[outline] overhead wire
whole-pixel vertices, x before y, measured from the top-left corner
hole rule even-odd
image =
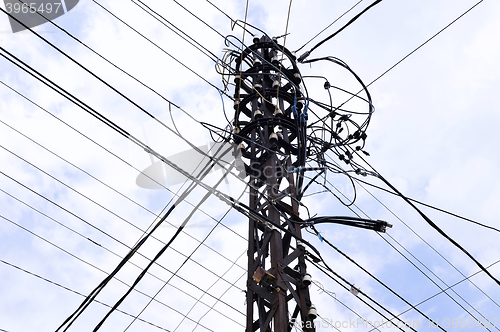
[[[414,305],[409,302],[397,293],[375,276],[366,269],[359,264],[353,259],[339,249],[330,242],[322,235],[322,240],[335,250],[345,258],[355,265],[388,290],[408,305],[414,310],[420,314],[425,318],[431,323],[436,326],[438,326],[441,330],[445,331],[437,322],[433,320],[420,310]],[[465,308],[459,304],[471,317],[482,324],[483,323],[479,320]],[[486,317],[477,311],[472,305],[462,298],[459,294],[455,293],[470,306],[475,310],[484,318]],[[312,224],[312,228],[318,235],[319,233]],[[388,235],[391,239],[395,240],[392,236]],[[435,283],[442,291],[443,289]],[[417,258],[410,253],[415,259]],[[490,331],[486,326],[485,328]],[[421,272],[425,274],[426,274],[422,271]],[[418,261],[422,264],[418,259]],[[442,280],[438,277],[442,282]]]
[[[39,235],[6,217],[0,214],[0,218],[7,221],[16,226],[47,243],[53,246],[74,258],[96,269],[105,274],[107,274],[107,272],[79,257],[61,247]],[[183,314],[176,309],[161,301],[155,300],[158,303],[181,315]],[[144,296],[149,297],[149,295],[139,290],[135,289],[135,291]],[[120,279],[116,278],[115,279],[126,285],[128,284]],[[211,330],[210,329],[204,326],[207,330]]]
[[[165,54],[172,58],[175,61],[190,71],[204,81],[213,88],[219,91],[220,89],[201,75],[169,53],[165,49],[143,34],[112,12],[101,4],[95,0],[91,0],[112,16],[126,26],[156,47]],[[132,102],[135,106],[142,110],[143,108]],[[115,91],[117,89],[111,88]],[[230,98],[232,96],[226,95]],[[226,94],[223,90],[222,93]],[[126,99],[130,101],[127,97]]]
[[[85,239],[94,245],[108,252],[123,260],[123,256],[108,248],[104,245],[66,225],[22,200],[0,188],[0,191],[22,204],[23,204],[46,218],[51,220],[57,224]],[[203,295],[207,294],[209,296],[244,316],[245,314],[221,299],[214,296],[190,281],[177,274],[176,273],[175,277],[184,282],[194,287],[203,293]],[[181,288],[169,283],[169,286],[194,299],[201,303],[207,307],[211,306],[196,298]],[[223,280],[230,284],[229,288],[235,287],[238,288],[235,284],[230,282],[223,278],[225,276],[220,276],[219,280]],[[166,271],[174,275],[174,271],[169,270],[168,268],[158,263],[155,263],[160,267]],[[148,274],[160,281],[164,282],[166,281],[148,271]],[[228,319],[232,319],[220,311],[214,309],[214,311]],[[143,269],[134,262],[130,262],[130,264],[140,269]],[[147,259],[150,259],[139,252],[138,254]],[[190,261],[197,262],[191,256]],[[233,262],[231,266],[236,266],[235,262]],[[131,249],[128,245],[127,248]],[[124,243],[118,242],[124,245]]]
[[[377,233],[383,240],[404,258],[420,272],[435,285],[441,290],[443,290],[443,288],[431,278],[414,263],[400,251],[397,249],[386,239],[381,234]],[[385,235],[389,237],[394,241],[414,258],[418,262],[424,267],[440,281],[446,286],[449,285],[443,280],[433,271],[422,262],[414,255],[407,249],[389,234]],[[425,243],[429,246],[454,268],[463,275],[459,270],[418,234],[414,232],[412,228],[400,218],[396,216],[393,212],[389,210],[395,216],[407,227]],[[461,304],[449,294],[446,291],[445,294],[472,317],[482,324],[479,319],[478,320]],[[456,291],[452,289],[453,294],[454,293],[475,311],[483,317],[482,313],[480,312],[460,295]],[[364,214],[367,218],[371,218],[367,214],[354,204],[354,206]],[[489,298],[491,299],[488,295],[473,283],[473,285]],[[380,200],[375,197],[373,197],[387,209],[389,208],[383,204]],[[356,212],[354,212],[349,206],[349,209],[359,216]]]
[[[318,287],[318,289],[322,292],[319,294],[325,293],[343,306],[347,309],[353,313],[359,318],[365,321],[367,321],[367,325],[373,326],[373,330],[377,330],[377,331],[381,332],[379,328],[380,327],[374,326],[372,322],[368,321],[361,316],[361,315],[351,308],[344,303],[335,296],[334,292],[332,296],[332,292],[326,290],[323,285],[318,282],[313,280],[312,283]]]
[[[445,292],[446,290],[451,289],[454,287],[476,275],[483,272],[482,270],[478,270],[478,271],[472,274],[449,286],[445,289],[427,298],[416,304],[416,306],[423,304],[437,296]],[[495,265],[500,262],[500,260],[499,260],[495,262],[485,268],[489,268]],[[399,316],[411,310],[411,308],[404,311],[397,316]],[[369,331],[368,332],[374,331],[373,330],[373,329]]]
[[[448,28],[462,18],[485,0],[480,0],[471,7],[448,24],[436,33],[426,40],[413,50],[377,77],[365,86],[368,87],[370,86],[384,76],[393,69],[421,48]],[[350,97],[346,102],[342,103],[342,105],[345,104],[355,97]],[[362,92],[364,90],[360,90],[356,95]],[[323,118],[324,120],[328,115]]]
[[[137,319],[147,308],[151,304],[153,300],[164,288],[169,283],[173,276],[178,274],[182,268],[198,250],[201,246],[202,242],[203,244],[215,230],[217,227],[228,214],[231,209],[228,209],[224,214],[218,221],[211,229],[200,243],[196,247],[184,260],[174,273],[161,287],[136,316]],[[204,196],[205,200],[201,200],[197,207],[199,207],[212,193],[208,193]],[[187,224],[187,220],[191,217],[196,209],[194,209],[189,216],[183,223],[183,225]],[[130,327],[135,321],[135,318],[126,328],[124,331],[127,331]],[[224,177],[219,180],[219,183],[223,181],[225,177]],[[224,273],[217,281],[224,277]],[[230,269],[236,264],[234,262]],[[190,311],[185,315],[189,315]],[[234,260],[237,261],[238,259]]]
[[[125,160],[108,149],[86,135],[77,129],[53,114],[48,111],[21,93],[5,83],[1,81],[0,82],[4,85],[25,99],[68,127],[99,147],[130,167],[139,172],[142,172],[131,164]],[[179,197],[179,195],[172,191],[167,187],[163,184],[158,182],[154,179],[145,174],[150,180],[156,183],[161,186],[172,194],[176,197]],[[214,251],[214,252],[230,262],[232,261],[217,251],[214,250],[210,247],[206,247],[209,249]],[[211,215],[207,213],[202,209],[198,210],[203,213],[208,217],[217,222]],[[195,241],[199,242],[199,240],[188,233],[185,233]],[[193,207],[196,206],[188,200],[184,201]],[[26,189],[30,190],[32,189],[18,182],[20,184],[26,188]],[[232,229],[222,224],[226,229],[230,230]],[[236,233],[235,234],[240,236],[243,239],[247,239]],[[152,214],[156,216],[158,214],[152,213]],[[171,226],[175,225],[171,224],[167,221]],[[142,233],[145,231],[141,229]],[[246,268],[240,267],[244,270]],[[54,203],[51,201],[52,205]],[[72,212],[66,211],[70,213]],[[136,227],[135,225],[132,226]]]
[[[293,51],[295,53],[299,51],[303,48],[313,40],[318,37],[318,36],[329,28],[339,20],[351,11],[364,0],[360,0],[336,19],[332,22],[326,27],[319,32],[304,44],[299,48],[297,50]]]
[[[311,48],[310,50],[306,52],[298,58],[298,62],[303,62],[312,52],[324,43],[334,37],[341,32],[350,25],[356,21],[356,20],[373,7],[382,1],[383,0],[376,0],[362,11],[351,19],[351,20],[338,30],[334,33],[324,39]]]
[[[410,197],[406,197],[411,201],[418,204],[429,208],[449,215],[477,225],[500,233],[500,229],[479,222],[462,216],[452,212],[446,210],[418,200]],[[352,177],[354,181],[368,185],[372,187],[393,195],[398,196],[398,194],[393,191],[387,189],[376,185],[372,183],[362,180],[356,177]]]
[[[16,269],[22,272],[32,276],[58,287],[83,297],[85,297],[85,295],[75,290],[54,281],[27,270],[16,265],[0,259],[0,262],[11,267]],[[171,331],[144,319],[139,319],[143,322],[159,329],[165,331],[172,332]],[[103,302],[96,300],[95,302],[107,307],[111,307],[111,306]],[[122,310],[117,311],[131,317],[134,316],[133,315]],[[8,331],[0,329],[0,331],[8,332]]]

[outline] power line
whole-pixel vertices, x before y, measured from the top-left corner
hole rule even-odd
[[[50,241],[30,230],[2,215],[0,215],[0,218],[5,220],[20,228],[34,236],[53,246],[74,258],[96,269],[105,274],[107,274],[107,272],[90,263],[68,251]],[[158,303],[181,315],[183,315],[181,312],[165,303],[158,300],[154,300]],[[135,290],[136,292],[149,298],[150,296],[136,289]],[[115,277],[113,278],[128,286],[128,284]],[[208,330],[211,330],[204,326],[202,326]],[[189,318],[187,318],[190,320],[195,321]]]
[[[25,99],[68,127],[99,147],[130,167],[139,172],[141,171],[125,160],[89,137],[66,122],[62,120],[21,93],[8,85],[0,80],[0,82],[4,85]],[[180,197],[177,193],[173,192],[167,187],[165,185],[158,182],[155,179],[151,178],[146,174],[146,175],[150,180],[155,182],[159,185],[170,192],[173,196]],[[221,225],[236,235],[246,241],[246,238],[235,232],[235,231],[223,224]],[[211,250],[230,262],[232,261],[217,251],[212,249],[211,247],[207,246],[207,248]],[[203,213],[208,217],[216,222],[218,221],[214,217],[207,213],[202,209],[198,210]],[[188,233],[184,233],[195,241],[199,242],[199,240]],[[186,203],[194,207],[194,204],[189,201],[190,200],[185,200]],[[27,189],[31,190],[30,188],[16,181]],[[167,221],[171,226],[175,226]],[[243,270],[246,268],[240,266]],[[158,215],[153,213],[156,217]],[[134,224],[133,227],[137,227]],[[143,232],[145,231],[139,228]],[[66,211],[70,213],[70,211]]]
[[[375,276],[359,264],[353,259],[348,256],[322,236],[323,241],[340,254],[363,271],[389,291],[412,308],[412,309],[416,311],[429,321],[438,326],[438,324],[415,306],[409,302]],[[314,225],[311,226],[317,235],[320,233],[315,229]],[[446,331],[441,327],[439,328],[444,331]]]
[[[382,1],[383,0],[376,0],[366,8],[358,14],[355,16],[346,24],[341,28],[317,44],[298,58],[298,62],[303,62],[311,53],[313,51],[323,44],[324,43],[332,38],[341,32],[346,28],[353,23],[361,16],[366,12],[376,5]]]
[[[47,278],[41,276],[33,272],[31,272],[18,266],[0,259],[0,262],[39,279],[63,289],[83,297],[85,297],[85,295],[77,291],[56,282]],[[162,330],[166,331],[171,332],[171,331],[143,319],[139,319],[143,322]],[[107,307],[111,307],[111,306],[102,302],[96,299],[95,302]],[[133,315],[122,310],[118,310],[119,312],[131,317],[133,317]],[[0,329],[0,331],[9,332],[5,330]]]
[[[125,25],[143,38],[145,39],[164,53],[180,64],[187,69],[218,91],[220,91],[225,94],[230,98],[225,92],[220,90],[219,88],[189,67],[169,53],[163,48],[140,32],[129,24],[117,16],[108,9],[101,4],[94,0],[92,1],[95,3],[107,12],[116,19]],[[145,112],[147,112],[139,106],[133,102],[134,105]],[[112,88],[116,92],[123,96],[123,95],[116,90],[117,89]],[[130,99],[126,98],[127,100],[131,101]]]
[[[322,33],[329,28],[339,20],[351,11],[364,0],[359,0],[358,2],[349,9],[346,11],[331,23],[326,27],[319,32],[302,46],[293,52],[295,53],[299,51],[317,37]]]
[[[443,290],[443,288],[441,287],[425,273],[419,268],[409,259],[382,236],[377,233],[380,237],[409,262],[420,272],[425,276],[440,289]],[[386,234],[397,243],[415,259],[421,264],[442,282],[447,286],[446,282],[445,282],[423,263],[419,260],[410,252],[403,246],[398,242],[391,236],[388,234]],[[445,294],[470,315],[482,324],[479,320],[478,320],[465,308],[449,294],[445,292]],[[452,288],[452,292],[456,294],[468,305],[478,313],[484,318],[484,315],[483,315],[461,296],[456,292]],[[354,204],[365,216],[369,218],[367,214]],[[349,205],[346,206],[354,213],[359,216]],[[399,218],[397,219],[401,220],[407,227],[411,228]],[[346,196],[339,191],[344,197]],[[381,202],[375,197],[380,204]],[[419,235],[419,238],[423,239]],[[457,268],[452,265],[455,269]]]
[[[432,36],[417,47],[388,69],[381,74],[376,78],[366,85],[366,88],[370,86],[389,72],[425,45],[445,30],[475,8],[477,6],[485,0],[481,0],[471,7],[447,25]],[[355,97],[351,97],[343,103],[338,107],[341,107]],[[312,125],[327,118],[331,114],[329,114],[324,117],[316,122],[311,124]],[[356,95],[362,92],[364,90],[360,90]]]
[[[406,197],[411,201],[418,204],[432,209],[452,216],[462,220],[470,222],[479,226],[493,230],[500,233],[500,229],[484,224],[468,218],[464,217],[452,212],[436,207],[432,205],[415,199],[410,197]],[[387,189],[368,182],[355,177],[352,177],[355,181],[363,183],[372,187],[391,194],[396,196],[400,196],[393,191]]]
[[[13,199],[23,204],[38,213],[79,236],[89,241],[94,245],[99,247],[118,257],[123,260],[123,257],[101,244],[83,234],[64,224],[16,197],[0,188],[0,191],[9,196]],[[229,307],[242,315],[245,314],[219,298],[217,298],[190,281],[177,274],[175,274],[177,278],[187,283],[201,291],[203,294],[207,294],[211,297]],[[242,289],[224,278],[224,276],[219,276],[211,271],[218,279],[216,280],[222,280],[229,283],[229,288],[235,287],[242,291]],[[196,300],[196,298],[175,285],[170,284],[168,285]],[[169,270],[168,268],[158,263],[156,263],[159,267],[173,275],[174,271]],[[164,283],[166,281],[149,272],[147,273]],[[219,314],[227,318],[231,319],[221,312],[217,310],[214,310]],[[189,257],[190,260],[201,266],[193,257]],[[142,269],[140,266],[133,262],[129,263],[138,268]],[[199,302],[208,307],[211,307],[202,301],[198,300]],[[117,242],[124,245],[129,249],[131,248],[122,242]],[[145,255],[138,253],[142,257],[149,260]],[[234,261],[231,266],[237,266]]]
[[[447,259],[436,249],[421,236],[411,227],[403,220],[398,216],[388,207],[374,195],[363,186],[359,185],[368,193],[380,204],[386,209],[404,225],[423,242],[441,257],[445,261],[465,278],[465,275],[453,264]],[[470,281],[472,285],[473,285],[482,293],[494,303],[500,307],[500,305],[496,302],[487,294],[479,287],[474,283]],[[447,286],[449,286],[445,282],[438,277],[433,271],[424,264],[417,259],[427,270],[437,277],[442,282]],[[365,213],[358,207],[355,205],[363,214],[369,218],[369,216]],[[401,247],[411,254],[416,259],[414,255],[401,245]],[[409,262],[413,264],[410,260],[403,255]],[[385,238],[384,240],[389,244],[390,244]],[[327,156],[332,160],[331,157]],[[428,277],[431,281],[433,280]],[[415,266],[417,269],[419,268]]]

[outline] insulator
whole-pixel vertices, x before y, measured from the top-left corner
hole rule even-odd
[[[254,117],[255,119],[259,119],[263,117],[263,115],[261,111],[257,109],[254,113]]]
[[[276,144],[278,140],[278,136],[277,134],[273,132],[272,134],[271,132],[269,139],[271,144]]]
[[[276,56],[272,57],[271,62],[273,65],[278,65],[279,63],[279,58],[276,54]]]
[[[276,106],[274,114],[274,116],[279,117],[283,117],[283,113],[278,106]]]
[[[295,78],[300,82],[301,81],[301,77],[300,72],[299,74],[298,72],[294,74],[294,78]]]
[[[303,278],[302,281],[302,282],[305,286],[309,286],[312,282],[312,278],[310,274],[306,273]]]
[[[308,313],[308,318],[311,320],[313,320],[317,318],[317,311],[314,305],[311,305]]]

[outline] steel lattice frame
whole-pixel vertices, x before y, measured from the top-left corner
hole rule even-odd
[[[247,332],[262,331],[286,332],[291,330],[294,323],[299,325],[306,332],[315,330],[312,322],[313,316],[309,316],[311,306],[304,254],[304,246],[300,243],[301,235],[300,225],[294,222],[298,217],[297,187],[302,183],[302,172],[292,172],[305,164],[306,149],[304,117],[304,97],[300,91],[301,78],[293,55],[275,41],[265,36],[260,39],[254,39],[254,44],[245,49],[236,57],[235,100],[235,130],[233,137],[237,147],[235,153],[240,169],[249,176],[250,192],[250,208],[272,222],[268,224],[250,217],[249,224],[248,270],[247,289]],[[273,224],[285,226],[287,232],[277,229]]]

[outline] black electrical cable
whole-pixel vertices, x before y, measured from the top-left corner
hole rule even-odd
[[[171,22],[169,21],[163,16],[140,0],[136,0],[143,5],[141,6],[133,0],[131,1],[144,11],[154,18],[163,25],[168,28],[176,34],[208,57],[216,63],[221,60],[219,57],[202,45],[195,40],[186,33]],[[161,21],[158,17],[160,17],[165,23]],[[198,46],[194,45],[193,43],[197,44]],[[145,6],[148,10],[144,9]],[[186,39],[187,36],[190,40]],[[210,55],[206,53],[207,51]],[[151,14],[154,13],[155,15]]]
[[[346,284],[354,288],[354,285],[352,284],[328,267],[323,267],[318,264],[313,260],[306,256],[306,260],[314,266],[320,271],[322,272],[328,277],[334,281],[346,290],[349,291],[351,290],[337,279],[339,279]],[[396,319],[404,323],[400,318],[395,316],[391,311],[380,304],[362,291],[358,290],[359,293],[363,295],[372,302],[380,308],[384,310]],[[385,319],[388,321],[390,320],[381,312],[361,297],[358,297],[358,299]],[[408,327],[415,332],[417,332],[412,326]],[[401,327],[397,326],[401,331],[405,332]]]
[[[465,281],[470,279],[472,277],[484,271],[480,270],[476,272],[455,283],[443,290],[423,300],[414,306],[418,306],[426,302],[452,288]],[[487,269],[499,263],[500,263],[500,260],[499,260],[495,262],[486,267]],[[396,316],[400,316],[405,313],[412,309],[411,308],[404,311],[398,315]],[[369,331],[368,332],[374,331],[373,330],[373,329]],[[498,329],[496,326],[495,327]]]
[[[68,287],[62,285],[54,281],[47,278],[41,276],[33,272],[31,272],[18,266],[0,259],[0,262],[32,276],[63,289],[83,297],[85,297],[85,295],[79,292]],[[143,322],[155,327],[164,331],[171,332],[171,331],[148,321],[143,319],[139,319]],[[111,307],[111,306],[95,299],[95,302],[107,307]],[[121,310],[118,310],[119,312],[131,317],[133,317],[133,315]],[[0,329],[0,331],[8,332],[8,331]]]
[[[340,16],[313,37],[298,49],[294,51],[294,53],[298,52],[313,40],[330,27],[347,14],[351,11],[364,0],[359,0],[358,2]]]
[[[462,220],[467,221],[482,227],[490,229],[497,232],[500,232],[500,229],[487,225],[459,215],[455,213],[445,210],[412,198],[406,197],[411,201],[418,204],[440,212],[447,214]],[[352,178],[356,181],[363,183],[372,187],[391,194],[396,196],[400,196],[393,191],[387,189],[368,182],[355,177]]]
[[[493,280],[500,286],[500,281],[497,279],[475,258],[466,250],[439,227],[425,214],[417,207],[388,181],[382,175],[378,174],[378,178],[380,179],[396,193],[408,204],[415,210],[416,210],[425,221],[441,235],[459,249],[465,254],[480,268]],[[371,168],[375,171],[373,167]]]
[[[124,258],[117,253],[68,226],[62,223],[18,198],[0,188],[0,191],[22,204],[23,204],[41,215],[83,238],[89,241],[93,244],[121,259]],[[177,274],[176,277],[196,288],[203,293],[222,303],[237,312],[244,316],[245,314],[231,305],[214,296],[188,280]],[[181,292],[208,307],[211,307],[202,301],[199,300],[184,290],[170,283],[169,286]],[[242,291],[242,289],[238,288],[235,284],[224,279],[223,275],[218,277],[217,281],[222,280],[230,284],[229,289],[233,287],[237,288]],[[156,263],[159,267],[174,275],[174,271],[171,271],[163,265]],[[213,309],[214,311],[228,319],[233,320],[225,314],[217,310]],[[151,273],[147,272],[152,276],[158,280],[164,282],[166,281]],[[129,263],[140,269],[143,269],[133,261]],[[137,254],[149,260],[147,257],[140,253]],[[234,260],[231,266],[238,266]],[[190,260],[196,262],[191,256]],[[129,250],[130,247],[126,246]],[[124,245],[124,243],[118,242]]]
[[[0,82],[4,85],[31,103],[59,121],[102,149],[130,167],[139,172],[142,171],[131,164],[105,147],[100,144],[58,117],[48,111],[21,93],[5,83],[1,81]],[[154,179],[145,174],[151,181],[155,182],[162,187],[170,192],[174,197],[179,197],[178,193],[173,192],[167,187],[163,184],[158,182]],[[223,255],[219,252],[208,246],[206,247],[211,250],[215,253],[219,255],[230,262],[232,262],[230,259]],[[215,221],[218,221],[215,218],[201,209],[200,208],[200,212],[204,213],[206,216]],[[186,233],[189,237],[198,242],[200,241],[195,237],[187,233]],[[20,185],[24,186],[27,190],[32,190],[32,189],[18,182]],[[247,239],[237,233],[234,233],[245,240]],[[233,230],[223,224],[222,224],[227,230]],[[194,207],[193,203],[187,201],[185,202]],[[61,208],[61,207],[49,200],[53,204]],[[154,237],[152,237],[161,242],[162,241]],[[175,227],[173,224],[169,223],[170,225]],[[71,214],[73,212],[66,211]],[[35,194],[39,195],[38,193],[34,192]],[[137,227],[136,224],[132,226]],[[145,231],[139,228],[139,229],[144,232]],[[177,252],[180,253],[182,256],[182,252]],[[46,199],[44,196],[40,196]],[[244,268],[240,266],[243,270]],[[11,178],[12,180],[17,181]],[[157,215],[153,213],[155,216]]]
[[[90,304],[95,297],[99,294],[113,276],[117,274],[125,264],[134,254],[159,227],[170,214],[184,199],[186,197],[199,185],[201,181],[208,173],[215,164],[214,161],[207,170],[203,170],[204,174],[196,182],[192,182],[189,186],[156,224],[130,251],[107,278],[106,278],[95,288],[75,311],[75,312],[66,319],[57,330],[58,331],[64,328],[65,332]],[[136,286],[146,273],[147,271],[166,250],[182,231],[192,215],[196,210],[196,206],[171,238],[148,264],[141,274],[136,279],[129,289],[112,308],[95,328],[96,332],[113,311],[117,308]],[[213,193],[209,190],[198,206]],[[226,172],[222,179],[217,183],[219,184],[229,172]],[[215,190],[215,188],[210,189]]]
[[[138,276],[129,288],[124,294],[115,304],[95,327],[92,332],[97,332],[107,319],[118,307],[125,299],[134,289],[135,287],[142,279],[146,274],[149,269],[162,255],[169,247],[178,236],[183,230],[189,220],[196,210],[197,209],[193,209],[189,216],[187,217],[167,243],[155,256],[148,264]],[[205,202],[206,199],[210,197],[213,194],[209,191],[200,202],[198,206]],[[219,180],[219,183],[222,182],[225,176]],[[186,259],[181,267],[189,260]]]
[[[383,0],[376,0],[370,5],[358,14],[355,16],[347,23],[341,28],[317,44],[298,58],[298,62],[303,62],[311,53],[313,51],[324,43],[332,38],[342,31],[354,22],[362,15],[376,5],[382,1]]]
[[[88,262],[57,245],[41,236],[33,232],[19,224],[7,218],[0,214],[0,218],[3,219],[20,228],[34,236],[51,245],[62,251],[72,257],[94,268],[107,275],[107,272]],[[155,301],[162,305],[179,314],[182,315],[180,311],[174,308],[163,302],[156,300]],[[145,293],[138,290],[134,290],[138,293],[147,297],[151,297]],[[117,278],[114,278],[123,284],[127,285],[125,282]],[[208,330],[211,330],[204,326],[202,326]],[[190,318],[187,319],[191,320],[194,322],[195,321]]]
[[[210,1],[209,0],[205,0],[209,3],[215,8],[227,17],[231,22],[231,23],[233,27],[233,23],[238,25],[253,37],[256,36],[250,32],[250,31],[246,29],[246,27],[241,25],[236,22],[239,20],[235,20],[230,17],[227,13],[222,10],[217,6]],[[197,17],[197,16],[193,14],[191,14],[197,18],[206,25],[213,29],[213,27],[209,25],[205,22]],[[223,36],[219,33],[224,39],[225,37]],[[191,12],[186,9],[190,14]]]
[[[397,297],[408,305],[414,310],[420,314],[430,322],[439,327],[442,331],[447,332],[433,320],[415,306],[409,302],[392,289],[371,273],[351,258],[339,249],[326,239],[322,236],[322,240],[344,257],[366,273],[367,274]],[[319,233],[313,224],[311,227],[317,236]]]
[[[366,191],[378,202],[403,224],[421,240],[428,246],[445,261],[459,273],[464,277],[466,276],[454,265],[447,259],[429,243],[424,239],[416,232],[403,220],[399,217],[382,202],[375,196],[365,188],[361,186]],[[425,273],[403,254],[393,247],[394,246],[383,237],[381,238],[385,241],[420,272],[425,276],[439,288],[443,289]],[[393,240],[397,243],[416,260],[444,284],[448,286],[436,273],[417,258],[407,249],[402,245],[398,243],[394,238]],[[470,283],[475,287],[484,295],[499,307],[500,305],[479,287],[473,282],[469,280]],[[451,299],[458,305],[463,308],[450,294],[445,293]],[[354,204],[368,219],[369,217],[367,214]],[[477,313],[481,314],[473,306],[468,303]],[[456,294],[461,298],[463,298],[453,290],[452,291]],[[349,207],[354,214],[359,215],[355,212]],[[389,234],[388,236],[392,238]]]
[[[429,42],[437,36],[464,16],[471,11],[477,6],[485,0],[480,0],[475,4],[455,19],[428,39],[421,44],[412,51],[406,55],[400,60],[369,83],[365,86],[367,87],[371,86],[371,85],[384,76],[390,71],[409,57]],[[355,97],[351,97],[345,102],[343,104],[347,103],[349,101]],[[360,90],[357,94],[361,93],[364,90]]]
[[[164,53],[180,64],[187,69],[200,78],[212,87],[218,91],[220,91],[230,98],[232,97],[228,95],[225,92],[220,90],[219,88],[202,76],[176,58],[169,53],[163,48],[127,23],[95,0],[92,1],[103,9],[111,15],[116,19],[122,23],[155,46]],[[137,107],[142,110],[147,112],[144,110],[134,102],[133,102],[127,97],[126,97],[116,90],[117,89],[112,88],[113,90],[121,95],[131,102]],[[97,78],[97,76],[91,73],[91,74]],[[61,50],[60,52],[64,54]],[[79,64],[76,61],[74,62]],[[103,82],[105,81],[100,80]],[[108,85],[107,83],[104,84]]]
[[[318,286],[319,282],[313,281],[314,284],[318,287],[321,292],[320,294],[325,293],[336,301],[338,302],[347,309],[353,313],[359,318],[367,322],[367,326],[368,324],[373,327],[372,331],[375,330],[381,332],[380,329],[371,322],[370,321],[366,321],[366,319],[362,319],[364,318],[354,310],[338,299],[335,295],[335,293],[333,293],[334,295],[331,294],[332,292],[326,290],[322,284],[319,284],[322,286]]]

